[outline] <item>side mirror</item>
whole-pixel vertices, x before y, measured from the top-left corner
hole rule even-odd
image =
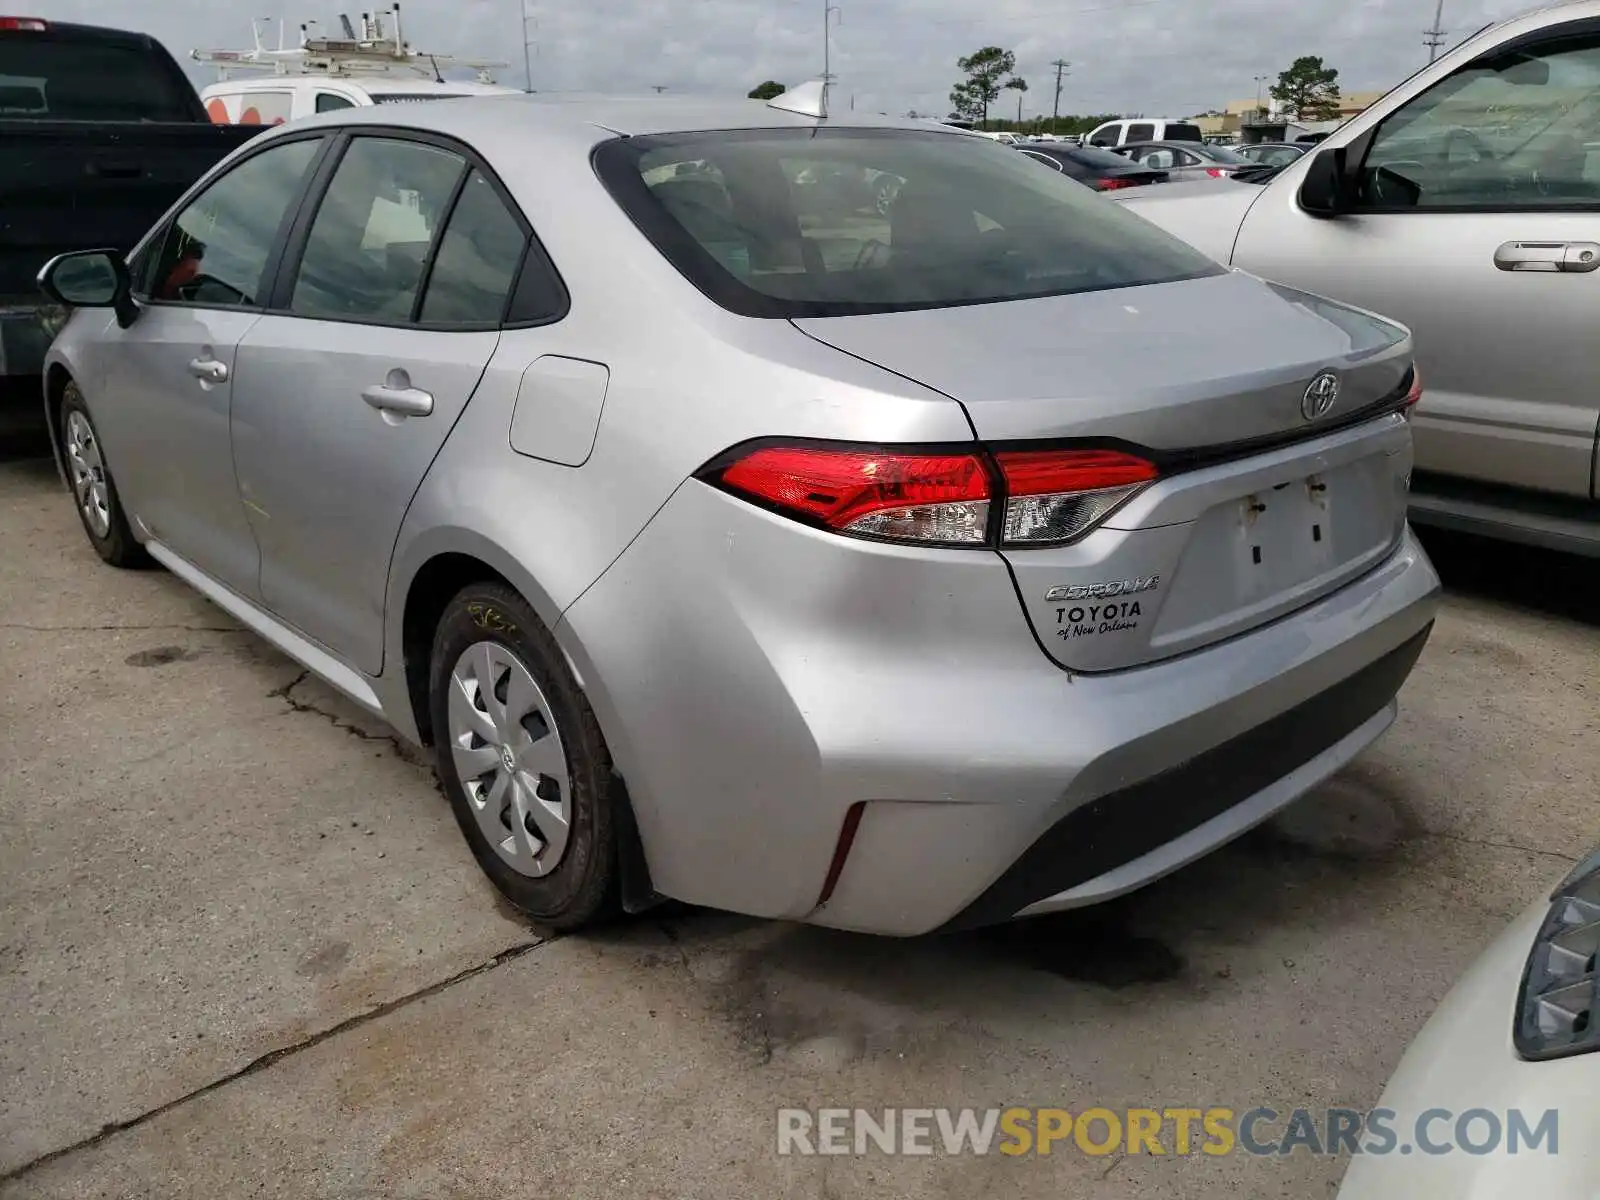
[[[128,328],[139,313],[131,294],[131,280],[126,263],[121,254],[114,250],[86,250],[59,255],[49,261],[39,272],[36,283],[49,299],[69,307],[111,307],[121,327]]]
[[[1341,147],[1318,150],[1311,158],[1298,195],[1299,205],[1308,214],[1324,218],[1333,218],[1349,211],[1352,207],[1349,182],[1346,170],[1346,149]]]

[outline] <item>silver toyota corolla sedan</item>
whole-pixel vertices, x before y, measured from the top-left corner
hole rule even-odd
[[[992,141],[918,122],[814,115],[753,102],[587,101],[522,97],[348,110],[268,131],[218,166],[124,260],[98,251],[55,260],[41,276],[47,291],[79,307],[49,354],[46,398],[60,463],[94,549],[120,567],[151,557],[437,758],[438,773],[477,861],[509,900],[550,927],[569,928],[661,897],[857,930],[906,935],[1088,904],[1142,886],[1257,824],[1348,761],[1384,731],[1434,618],[1438,580],[1404,522],[1416,381],[1407,331],[1375,316],[1225,270],[1132,214]]]

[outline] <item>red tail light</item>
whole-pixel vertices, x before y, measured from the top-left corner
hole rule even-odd
[[[1071,541],[1094,528],[1129,498],[1160,475],[1155,465],[1134,455],[1112,450],[1003,451],[995,455],[1007,489],[1003,536],[1005,545],[1035,545]]]
[[[711,465],[698,476],[705,481],[792,518],[844,534],[881,540],[934,545],[977,547],[995,545],[990,532],[991,504],[1003,498],[1002,542],[1007,545],[1036,546],[1072,541],[1088,532],[1160,473],[1154,464],[1122,451],[1093,449],[999,451],[991,458],[978,451],[927,451],[840,447],[766,446]]]
[[[1206,169],[1206,174],[1213,178],[1221,178],[1229,176],[1230,172],[1221,168],[1212,167]]]
[[[1115,190],[1134,186],[1134,182],[1125,178],[1115,177],[1103,177],[1095,180],[1094,185],[1095,190]]]
[[[47,32],[49,27],[47,22],[42,19],[30,17],[0,16],[0,31]]]
[[[928,453],[799,447],[765,447],[750,452],[714,474],[715,481],[730,490],[765,503],[780,511],[845,534],[935,544],[980,545],[985,542],[989,516],[990,483],[984,465],[976,453]]]
[[[1420,368],[1413,364],[1411,385],[1401,407],[1401,414],[1409,420],[1413,411],[1423,395],[1423,386]]]

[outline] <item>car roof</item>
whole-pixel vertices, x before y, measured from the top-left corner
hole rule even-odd
[[[613,137],[751,129],[889,128],[967,138],[982,136],[932,121],[849,112],[821,119],[771,107],[761,101],[651,96],[596,96],[567,93],[536,93],[472,97],[426,104],[373,106],[343,109],[276,126],[271,137],[321,127],[373,125],[414,129],[456,137],[493,156],[497,146],[510,156],[528,152],[529,139],[593,144]]]

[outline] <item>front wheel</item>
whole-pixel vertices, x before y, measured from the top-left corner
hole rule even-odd
[[[573,930],[614,912],[619,890],[614,812],[623,800],[600,729],[557,644],[522,596],[502,584],[477,584],[464,589],[447,606],[436,632],[430,668],[430,701],[437,770],[465,838],[489,880],[515,907],[553,930]]]
[[[77,512],[86,534],[97,553],[105,562],[118,567],[143,566],[149,561],[145,551],[133,536],[96,431],[80,389],[74,381],[65,386],[61,408],[61,443]]]

